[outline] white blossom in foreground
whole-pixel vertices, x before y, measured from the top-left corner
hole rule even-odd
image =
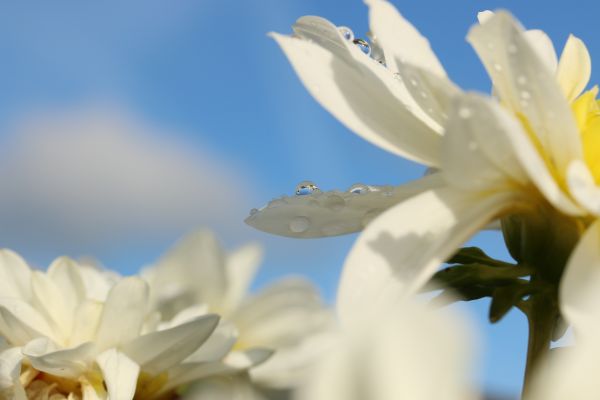
[[[323,353],[323,358],[309,379],[296,396],[296,400],[329,400],[333,399],[356,400],[393,400],[400,399],[423,400],[466,400],[479,398],[471,385],[472,361],[477,347],[468,331],[466,321],[444,310],[436,312],[419,304],[405,301],[396,305],[384,314],[372,314],[360,324],[343,327],[334,338],[335,345],[328,351]]]
[[[204,347],[205,342],[213,346],[215,340],[210,337],[219,321],[218,316],[206,313],[184,320],[175,318],[167,324],[159,326],[156,314],[151,312],[148,286],[141,278],[132,277],[117,279],[95,269],[81,265],[67,258],[58,258],[45,272],[33,270],[16,254],[7,250],[0,250],[0,388],[1,398],[22,400],[27,399],[43,400],[78,399],[90,400],[103,399],[119,400],[173,398],[176,389],[194,380],[218,373],[234,372],[248,366],[246,360],[232,360],[227,364]],[[190,355],[204,351],[203,356],[189,361]]]
[[[377,298],[382,306],[393,299],[415,292],[459,246],[488,223],[499,218],[522,213],[540,214],[547,210],[571,218],[571,231],[563,235],[565,242],[576,241],[582,230],[599,230],[600,200],[600,170],[597,163],[600,146],[600,111],[595,99],[597,88],[581,94],[588,82],[591,70],[590,57],[582,41],[573,36],[568,38],[559,62],[549,37],[539,30],[526,31],[506,12],[480,14],[481,23],[470,30],[468,38],[492,78],[495,98],[462,92],[451,83],[428,43],[386,0],[368,0],[372,38],[371,55],[346,27],[339,28],[320,17],[302,17],[294,26],[294,37],[273,34],[306,87],[319,102],[351,130],[384,149],[434,168],[435,173],[417,181],[391,189],[364,190],[374,200],[355,201],[351,195],[329,207],[330,198],[339,192],[325,193],[315,190],[311,195],[280,199],[253,213],[246,222],[260,229],[289,236],[324,236],[358,230],[366,225],[346,260],[338,297],[343,300],[340,315],[344,321],[367,311],[365,298]],[[564,284],[562,288],[562,310],[572,323],[569,299],[578,287]],[[568,264],[565,282],[576,282],[568,276],[581,268]],[[380,215],[361,224],[356,222],[366,214]],[[587,265],[600,264],[600,258],[587,259]]]
[[[247,391],[259,393],[269,388],[287,390],[297,383],[320,350],[321,339],[332,322],[331,312],[326,308],[313,285],[301,278],[287,278],[277,282],[253,295],[247,293],[263,255],[259,245],[247,245],[229,254],[225,253],[211,232],[199,231],[183,239],[155,265],[146,269],[143,274],[148,282],[154,307],[167,317],[176,313],[193,315],[195,309],[217,313],[223,317],[215,333],[226,339],[220,351],[224,354],[230,353],[228,357],[255,349],[265,349],[274,351],[272,357],[260,365],[249,370],[250,379],[239,377],[229,390],[242,387],[244,382],[250,385]],[[207,388],[222,388],[218,383],[204,382],[202,391],[196,389],[194,398],[199,398],[197,393],[214,393]],[[227,381],[234,381],[232,377],[222,378]]]

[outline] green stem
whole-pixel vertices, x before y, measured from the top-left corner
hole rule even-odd
[[[538,362],[547,354],[549,350],[557,314],[557,307],[556,296],[552,293],[546,291],[532,295],[528,302],[529,304],[527,316],[529,327],[529,335],[527,357],[524,381],[523,392],[524,395],[528,392],[534,371]]]

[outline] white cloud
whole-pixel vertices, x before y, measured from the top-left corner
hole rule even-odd
[[[122,247],[127,242],[157,241],[177,236],[199,225],[215,226],[226,232],[232,232],[244,226],[242,221],[253,198],[242,174],[218,157],[171,132],[160,132],[126,114],[103,109],[29,118],[4,140],[0,154],[0,245],[24,249],[97,254],[108,248]]]

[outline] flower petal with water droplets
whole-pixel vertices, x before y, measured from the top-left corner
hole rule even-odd
[[[383,0],[367,0],[365,1],[369,8],[369,24],[371,30],[385,51],[386,60],[396,60],[391,64],[396,66],[398,61],[415,65],[427,70],[441,77],[446,77],[446,72],[433,51],[427,38],[421,35],[415,27],[401,15],[398,11],[390,2]]]
[[[567,181],[570,192],[577,201],[588,211],[593,215],[600,216],[600,187],[597,186],[591,173],[586,164],[581,161],[577,160],[571,163],[568,170]]]
[[[401,201],[429,189],[440,185],[442,180],[439,174],[432,174],[404,185],[396,187],[391,186],[385,187],[369,186],[370,190],[359,194],[337,191],[322,192],[301,196],[285,197],[277,199],[250,215],[244,222],[255,228],[273,234],[297,238],[308,238],[334,236],[356,232],[361,230],[377,215]]]
[[[475,233],[508,208],[514,207],[519,199],[518,192],[476,193],[454,189],[450,187],[442,187],[422,193],[391,208],[370,224],[359,237],[346,259],[338,291],[337,306],[342,323],[360,322],[370,313],[385,307],[391,302],[413,294],[425,284],[441,264]]]
[[[502,101],[514,112],[525,119],[534,136],[530,140],[537,140],[550,164],[560,176],[564,177],[569,164],[573,159],[582,159],[582,148],[578,130],[569,105],[556,81],[554,74],[545,67],[538,54],[531,47],[526,38],[522,29],[508,13],[500,11],[481,25],[476,25],[470,30],[468,38],[484,64]]]
[[[414,101],[406,89],[391,72],[346,43],[334,25],[318,17],[303,17],[295,26],[295,30],[303,34],[303,38],[289,37],[277,34],[271,34],[284,51],[305,86],[317,101],[352,131],[374,144],[388,151],[406,158],[429,165],[437,165],[437,156],[441,127],[427,116]],[[317,30],[314,34],[310,29]]]
[[[588,84],[591,74],[591,59],[587,48],[582,40],[572,35],[570,35],[562,52],[557,71],[557,78],[560,86],[568,101],[571,102],[578,97]]]

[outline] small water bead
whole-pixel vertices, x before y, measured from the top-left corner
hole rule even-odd
[[[531,98],[531,94],[527,91],[521,91],[520,95],[522,99],[523,99],[527,100]]]
[[[523,75],[521,75],[517,77],[517,83],[521,85],[525,85],[527,82],[527,78]]]
[[[409,80],[411,81],[410,82],[412,86],[416,87],[418,84],[417,80],[413,78]]]
[[[302,233],[306,231],[309,227],[310,225],[310,221],[307,217],[301,216],[297,216],[292,219],[289,223],[289,228],[291,232],[298,233]]]
[[[467,119],[471,117],[472,115],[472,111],[470,108],[466,107],[461,107],[458,112],[460,117],[464,119]]]
[[[353,31],[349,28],[345,26],[341,26],[337,28],[340,33],[344,38],[345,39],[349,41],[353,41],[354,39],[354,35]]]
[[[370,56],[371,52],[371,47],[369,43],[365,40],[360,38],[356,38],[358,39],[353,39],[352,42],[359,47],[359,48],[365,55]]]
[[[370,187],[364,184],[358,183],[353,185],[348,189],[349,194],[350,193],[360,195],[360,194],[364,194],[370,192]]]
[[[495,63],[493,66],[494,70],[498,72],[500,72],[504,69],[502,67],[499,63]]]
[[[320,190],[316,184],[315,184],[311,181],[302,181],[297,185],[295,190],[295,194],[299,196],[307,195],[320,192]]]
[[[474,151],[478,149],[478,144],[474,141],[470,141],[468,144],[468,148],[470,151]]]

